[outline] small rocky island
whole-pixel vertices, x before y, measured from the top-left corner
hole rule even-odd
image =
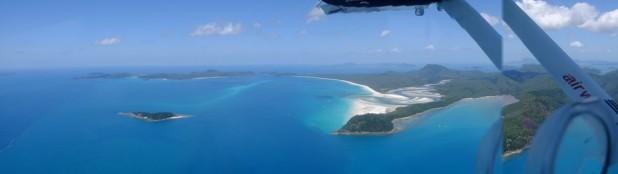
[[[175,114],[176,113],[166,112],[122,112],[118,114],[122,115],[140,119],[151,122],[155,122],[169,120],[185,118],[189,117],[189,115]]]

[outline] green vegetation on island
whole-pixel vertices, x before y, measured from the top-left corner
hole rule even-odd
[[[465,98],[472,98],[507,94],[517,89],[513,89],[515,82],[503,76],[497,76],[496,73],[486,73],[479,71],[462,71],[452,70],[439,65],[428,65],[419,70],[407,72],[388,72],[380,74],[366,74],[358,75],[354,74],[338,75],[321,75],[324,77],[341,79],[367,85],[382,92],[394,89],[412,86],[418,86],[431,83],[436,83],[442,80],[450,80],[450,82],[440,85],[434,87],[438,93],[443,95],[442,99],[435,102],[411,105],[404,107],[397,108],[395,111],[384,114],[371,114],[359,115],[351,118],[337,133],[352,134],[356,132],[361,133],[388,133],[394,130],[393,120],[410,116],[424,112],[430,109],[444,107]]]
[[[317,75],[321,77],[340,79],[362,84],[369,86],[379,91],[384,92],[394,89],[433,83],[449,79],[450,83],[434,86],[437,92],[444,96],[439,101],[421,104],[415,104],[398,108],[395,111],[383,114],[370,114],[358,115],[352,118],[337,132],[344,134],[381,134],[390,133],[395,129],[393,120],[407,117],[436,108],[444,107],[465,98],[475,98],[487,96],[506,95],[511,95],[517,98],[519,102],[507,106],[503,109],[504,123],[504,151],[509,152],[525,148],[530,142],[537,128],[550,113],[568,101],[566,97],[540,65],[525,65],[519,68],[505,71],[501,73],[496,72],[464,71],[452,70],[439,65],[428,65],[423,68],[415,71],[405,72],[389,72],[378,74],[355,74]],[[618,78],[618,70],[602,75],[591,69],[587,69],[594,79],[602,85],[614,98],[618,97],[618,82],[614,81]]]
[[[185,73],[163,73],[145,74],[125,73],[127,72],[119,73],[99,73],[101,72],[86,74],[88,75],[74,78],[77,79],[118,79],[135,78],[147,80],[156,80],[160,79],[171,80],[185,80],[205,78],[224,77],[230,77],[251,76],[255,74],[252,72],[223,72],[215,70],[208,70],[204,71]]]
[[[104,73],[96,72],[94,73],[90,73],[84,76],[77,77],[74,79],[122,79],[126,78],[137,77],[138,75],[130,73]]]
[[[550,76],[543,71],[540,72],[543,74],[536,78],[528,79],[522,85],[522,89],[514,96],[520,100],[520,102],[507,106],[503,109],[504,123],[504,152],[510,152],[520,150],[528,146],[532,139],[536,130],[549,114],[570,101],[559,88]],[[618,82],[614,80],[618,78],[618,69],[605,74],[600,74],[599,70],[590,69],[586,69],[590,76],[605,89],[612,98],[618,98]]]

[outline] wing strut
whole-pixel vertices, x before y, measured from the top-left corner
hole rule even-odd
[[[580,101],[593,96],[606,100],[610,100],[609,95],[594,81],[555,43],[528,15],[511,0],[503,0],[503,16],[504,20],[525,45],[548,72],[552,75],[554,79],[571,100],[576,101]]]
[[[596,98],[604,102],[590,106],[583,106],[572,108],[576,110],[599,107],[601,111],[612,111],[612,103],[615,103],[607,93],[580,68],[528,15],[511,0],[503,0],[503,17],[506,24],[510,26],[513,31],[547,71],[550,73],[563,91],[572,101],[581,105],[597,101]],[[557,143],[550,141],[545,141],[543,136],[556,135],[562,136],[561,131],[567,128],[560,128],[555,125],[565,126],[568,121],[555,123],[556,117],[565,117],[569,116],[560,113],[550,117],[541,127],[537,133],[537,137],[533,140],[527,166],[527,173],[542,173],[546,168],[550,168],[553,166],[544,166],[545,163],[535,163],[540,158],[532,158],[538,156],[543,158],[545,153],[551,153],[552,149],[548,150],[547,146],[552,147],[551,143]],[[616,132],[616,123],[618,112],[606,112],[609,114],[599,114],[595,117],[590,116],[584,118],[596,118],[604,124],[604,126],[597,126],[607,132],[609,153],[607,159],[610,165],[618,163],[618,142]],[[587,114],[579,111],[574,114]]]
[[[498,69],[502,70],[502,38],[498,32],[471,6],[464,0],[444,0],[439,3],[439,8],[443,9],[473,38]]]

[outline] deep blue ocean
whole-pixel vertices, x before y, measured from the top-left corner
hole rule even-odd
[[[175,81],[127,79],[117,80],[73,80],[78,72],[54,70],[48,71],[19,72],[15,75],[0,77],[0,173],[51,173],[221,173],[348,173],[352,174],[375,173],[473,173],[476,156],[481,139],[490,126],[500,117],[501,103],[495,99],[488,99],[464,101],[440,111],[426,115],[408,124],[409,129],[390,136],[336,136],[329,134],[343,125],[353,96],[368,94],[363,89],[336,81],[302,78],[264,76]],[[193,115],[189,118],[153,123],[116,114],[133,111],[157,112],[164,111]]]

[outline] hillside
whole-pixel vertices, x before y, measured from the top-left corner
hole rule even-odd
[[[354,116],[337,132],[346,134],[383,133],[388,133],[394,129],[393,120],[406,117],[432,109],[447,106],[464,98],[472,98],[499,95],[513,95],[521,101],[503,108],[504,122],[504,151],[511,151],[521,149],[529,144],[537,128],[550,113],[569,101],[542,67],[537,65],[525,65],[517,69],[509,70],[502,73],[489,73],[477,71],[462,71],[454,70],[438,65],[428,65],[418,70],[400,73],[396,72],[388,72],[375,74],[319,75],[323,77],[341,79],[367,85],[375,89],[383,92],[391,89],[435,83],[441,80],[450,79],[450,82],[436,87],[436,90],[445,96],[439,101],[430,103],[416,104],[398,108],[393,112],[382,114],[369,114]],[[618,97],[618,83],[614,80],[618,78],[618,70],[602,75],[593,70],[587,69],[591,76],[615,98]]]

